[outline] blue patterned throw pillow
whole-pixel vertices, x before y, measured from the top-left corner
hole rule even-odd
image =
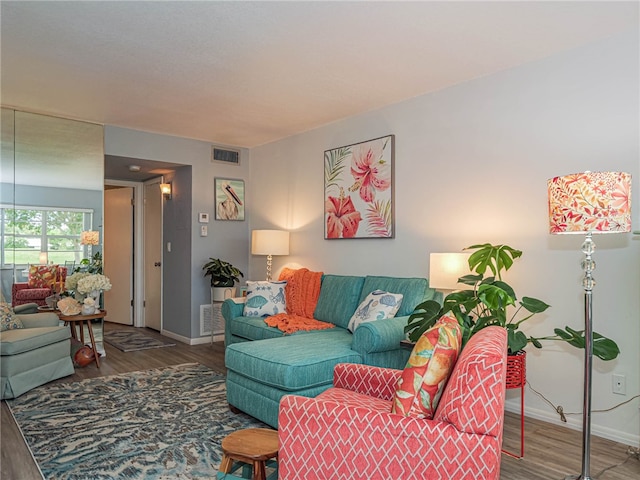
[[[348,323],[348,330],[354,332],[361,323],[384,319],[393,318],[399,309],[403,298],[403,294],[396,294],[387,292],[380,290],[373,290],[358,307]]]
[[[243,315],[249,317],[257,317],[274,315],[280,313],[286,313],[285,289],[287,282],[283,281],[267,282],[269,281],[247,281],[247,297],[245,302]]]
[[[0,303],[0,331],[24,328],[22,323],[19,318],[16,317],[12,308],[9,304],[5,303]]]

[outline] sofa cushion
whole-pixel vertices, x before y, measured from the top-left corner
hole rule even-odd
[[[460,326],[454,317],[443,316],[419,338],[414,347],[408,362],[398,382],[392,405],[392,413],[431,419],[436,409],[437,405],[458,357],[461,347],[462,335]]]
[[[424,278],[403,278],[380,276],[367,276],[364,281],[357,305],[366,299],[367,295],[375,290],[381,290],[404,295],[400,308],[395,316],[403,316],[410,315],[414,311],[416,306],[424,301],[428,286],[428,281]]]
[[[331,384],[333,380],[333,369],[337,363],[361,363],[361,356],[350,348],[352,336],[347,330],[337,328],[330,331],[315,332],[311,334],[287,336],[279,338],[249,342],[236,343],[228,346],[225,353],[225,363],[227,368],[258,383],[265,384],[280,390],[291,392],[323,385]]]
[[[323,278],[319,297],[314,314],[314,318],[323,321],[329,322],[346,329],[351,318],[361,300],[359,300],[363,284],[365,280],[364,277],[355,276],[325,275]]]
[[[59,326],[53,327],[42,327],[13,330],[8,330],[0,333],[0,354],[4,356],[7,355],[14,355],[28,351],[37,349],[44,346],[70,338],[70,328]]]
[[[270,338],[277,338],[283,336],[283,332],[275,328],[269,327],[265,322],[264,317],[248,317],[243,316],[239,317],[235,317],[227,326],[227,327],[232,335],[249,340],[260,340]]]
[[[348,325],[348,330],[354,332],[360,324],[372,321],[393,318],[400,307],[403,298],[402,294],[395,294],[379,290],[375,290],[369,294],[361,304],[360,304],[351,318]]]
[[[21,321],[15,314],[12,307],[8,304],[3,302],[4,303],[0,303],[0,331],[25,328],[24,327]]]
[[[287,283],[286,281],[247,281],[247,297],[245,302],[243,315],[247,317],[260,317],[270,315],[274,315],[286,312],[285,290]]]

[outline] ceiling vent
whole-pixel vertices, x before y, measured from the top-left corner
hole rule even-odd
[[[222,162],[228,164],[239,165],[240,152],[237,150],[224,149],[216,146],[212,146],[212,162]]]

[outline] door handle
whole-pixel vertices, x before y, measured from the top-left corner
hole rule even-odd
[[[155,262],[154,265],[155,267],[159,267],[161,266],[161,262]]]

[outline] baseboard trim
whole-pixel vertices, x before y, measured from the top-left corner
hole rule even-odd
[[[170,331],[166,330],[162,330],[161,333],[162,335],[189,345],[195,345],[208,344],[212,342],[212,337],[209,335],[201,337],[193,338],[188,338]],[[224,341],[224,334],[219,335],[213,335],[213,342]]]
[[[568,416],[566,423],[561,421],[557,414],[529,407],[525,404],[525,417],[528,417],[575,430],[582,431],[582,415],[576,416]],[[633,446],[640,444],[640,435],[636,435],[620,431],[594,424],[592,418],[591,434],[626,445]],[[519,414],[520,412],[520,405],[519,401],[507,402],[504,409],[509,412]]]

